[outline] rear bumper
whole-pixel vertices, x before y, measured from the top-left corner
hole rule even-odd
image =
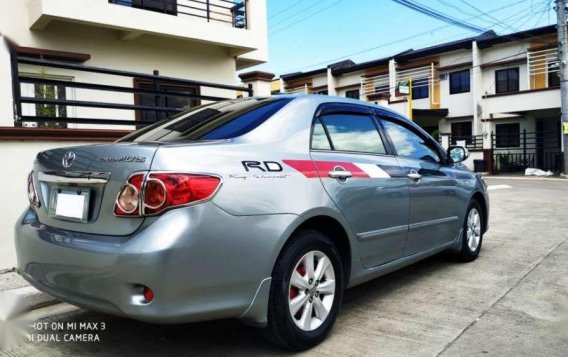
[[[232,216],[210,202],[200,205],[172,210],[157,218],[131,236],[106,236],[66,231],[41,224],[32,211],[27,211],[16,225],[16,245],[19,273],[34,286],[64,301],[89,309],[155,323],[179,323],[220,318],[241,317],[245,312],[265,310],[251,305],[268,303],[257,294],[270,276],[275,258],[287,233],[287,229],[298,216],[290,215]],[[154,292],[154,301],[145,304],[141,297],[142,285],[150,287]],[[261,324],[264,316],[244,316]]]

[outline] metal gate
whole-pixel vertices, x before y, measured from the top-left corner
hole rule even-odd
[[[551,131],[529,132],[525,130],[518,133],[499,134],[491,133],[492,152],[493,160],[493,174],[522,172],[527,168],[536,168],[557,173],[562,172],[563,159],[563,155],[561,151],[561,139],[559,131]]]

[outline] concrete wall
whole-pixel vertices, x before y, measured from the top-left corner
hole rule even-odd
[[[24,211],[29,204],[26,186],[27,180],[27,176],[31,169],[36,156],[39,151],[46,150],[58,147],[81,145],[89,144],[84,142],[59,142],[37,141],[0,141],[0,166],[2,169],[2,178],[0,188],[0,226],[0,270],[6,269],[15,266],[16,262],[13,232],[14,226],[18,218]]]

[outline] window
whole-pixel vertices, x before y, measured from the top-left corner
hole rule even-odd
[[[320,120],[318,118],[314,125],[312,136],[312,140],[311,145],[312,149],[321,150],[331,150],[331,146],[328,138],[324,128]]]
[[[363,115],[337,114],[328,115],[323,117],[322,121],[326,128],[330,138],[333,149],[336,150],[383,154],[387,153],[379,133],[371,117]],[[320,140],[315,138],[316,132],[314,127],[314,137],[312,140],[312,148],[315,140]]]
[[[559,68],[559,64],[558,62],[548,63],[548,70],[547,74],[548,78],[548,87],[559,87],[560,85]]]
[[[495,142],[497,148],[520,147],[520,123],[512,123],[510,124],[498,124],[495,126],[496,132]]]
[[[450,73],[450,94],[456,94],[470,92],[470,73],[469,69],[464,70]]]
[[[417,99],[428,98],[429,96],[429,80],[426,78],[422,79],[412,80],[412,99]]]
[[[451,144],[456,146],[457,141],[465,140],[467,144],[471,144],[472,140],[472,121],[468,122],[461,122],[451,123]]]
[[[166,94],[161,93],[157,95],[148,93],[141,93],[135,94],[135,104],[143,106],[172,108],[172,112],[163,111],[136,110],[136,120],[155,122],[172,116],[178,113],[175,109],[189,108],[198,106],[200,102],[199,100],[189,97],[191,95],[199,95],[199,86],[182,85],[158,81],[158,90],[161,92],[166,92]],[[141,79],[134,79],[134,87],[149,90],[155,90],[155,82]],[[167,92],[173,93],[168,96]]]
[[[125,6],[137,8],[164,13],[175,15],[177,15],[177,0],[109,0],[109,3]]]
[[[516,68],[512,68],[500,70],[495,71],[496,93],[503,93],[514,92],[519,91],[519,69],[517,66]]]
[[[144,142],[153,141],[164,142],[211,140],[231,139],[246,134],[260,125],[291,101],[291,98],[272,98],[236,100],[229,102],[221,102],[197,107],[164,121],[158,122],[148,127],[139,130],[125,137],[119,141],[132,142]]]
[[[399,156],[436,163],[440,162],[440,158],[436,150],[430,147],[422,137],[405,127],[387,120],[383,120],[382,122]]]
[[[356,90],[350,90],[346,91],[346,98],[359,99],[360,99],[360,90],[358,89],[354,89]]]

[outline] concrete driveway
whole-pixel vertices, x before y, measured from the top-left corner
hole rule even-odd
[[[566,320],[568,305],[568,182],[553,181],[487,179],[488,184],[496,187],[491,192],[491,215],[490,230],[484,239],[482,253],[477,261],[467,264],[456,263],[442,256],[435,257],[400,271],[347,291],[341,312],[334,329],[326,341],[305,354],[316,355],[379,355],[383,356],[410,355],[430,355],[563,356],[568,355],[568,324]],[[80,310],[47,321],[106,323],[106,330],[98,333],[101,342],[41,342],[29,343],[9,353],[0,351],[0,356],[111,355],[252,355],[287,354],[264,342],[257,330],[243,326],[235,321],[221,321],[175,326],[157,326]]]

